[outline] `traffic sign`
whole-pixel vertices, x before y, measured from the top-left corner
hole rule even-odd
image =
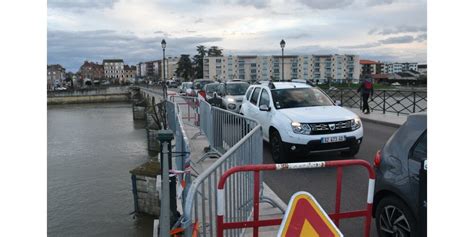
[[[279,229],[278,236],[283,237],[310,236],[321,237],[344,236],[342,234],[316,200],[312,195],[303,191],[301,191],[294,194],[291,199],[282,222]]]

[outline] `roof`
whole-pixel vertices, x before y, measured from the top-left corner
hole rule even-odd
[[[273,89],[282,89],[299,88],[311,88],[311,86],[307,84],[298,82],[272,82],[275,88]],[[260,81],[260,84],[256,84],[259,85],[264,86],[268,86],[269,82],[270,81]]]
[[[379,64],[378,62],[370,60],[360,60],[360,64],[364,65]]]
[[[124,62],[123,59],[105,59],[104,58],[103,63],[108,62],[122,62],[123,63]]]
[[[389,78],[389,74],[375,74],[371,75],[373,79],[387,79]]]

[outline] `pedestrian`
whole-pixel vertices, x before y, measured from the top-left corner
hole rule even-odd
[[[369,95],[372,99],[373,95],[373,85],[372,81],[370,77],[365,77],[363,82],[361,84],[357,90],[357,92],[360,92],[362,96],[363,102],[362,112],[366,114],[370,114],[370,109],[368,103]]]

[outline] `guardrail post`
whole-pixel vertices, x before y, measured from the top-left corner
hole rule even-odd
[[[385,114],[386,110],[386,92],[387,91],[383,90],[383,114]]]
[[[417,112],[416,111],[416,91],[414,91],[413,94],[413,113]]]
[[[173,139],[173,132],[170,130],[160,130],[158,133],[158,138],[161,144],[160,149],[161,182],[161,192],[160,219],[160,236],[169,236],[169,232],[171,228],[171,223],[175,223],[177,220],[176,191],[176,175],[170,178],[169,171],[172,167],[171,162],[172,155],[171,150],[171,142]]]
[[[342,108],[343,104],[343,90],[341,90],[340,97],[340,103],[341,103],[340,105]]]

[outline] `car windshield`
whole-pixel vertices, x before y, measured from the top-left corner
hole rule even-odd
[[[215,81],[195,81],[194,84],[194,89],[201,89],[207,84],[212,83]]]
[[[207,94],[211,94],[218,91],[218,85],[220,84],[210,84],[206,85],[206,92]]]
[[[323,106],[330,106],[334,104],[323,92],[316,88],[295,88],[293,89],[277,89],[271,90],[272,96],[274,103],[275,109],[295,108],[300,107]]]
[[[192,88],[191,87],[192,84],[190,83],[184,83],[183,85],[184,89]]]
[[[244,95],[250,85],[247,83],[233,83],[231,84],[226,84],[226,94],[233,95]]]

